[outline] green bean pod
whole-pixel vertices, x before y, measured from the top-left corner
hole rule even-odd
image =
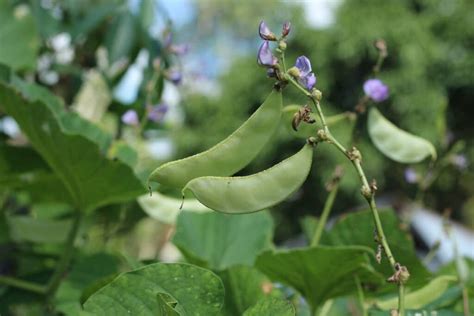
[[[268,169],[253,175],[240,177],[202,177],[191,180],[183,189],[183,195],[187,190],[191,191],[200,202],[213,210],[231,214],[248,213],[258,211],[272,206],[279,203],[285,199],[299,188],[308,176],[311,167],[313,154],[312,151],[314,145],[308,142],[299,152]]]
[[[204,176],[228,176],[233,174],[245,167],[248,163],[252,161],[274,133],[279,124],[281,116],[282,100],[282,96],[281,92],[274,89],[261,106],[253,113],[251,117],[229,136],[224,140],[204,152],[182,159],[170,162],[163,165],[154,170],[150,175],[148,181],[157,182],[161,184],[173,187],[182,188],[193,179]]]

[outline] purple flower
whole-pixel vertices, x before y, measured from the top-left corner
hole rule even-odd
[[[309,59],[305,56],[301,56],[296,59],[295,67],[300,71],[300,77],[304,77],[308,75],[312,70],[311,63]]]
[[[167,79],[174,83],[175,85],[179,85],[180,84],[182,80],[182,76],[181,72],[175,69],[171,69],[167,74]]]
[[[283,24],[282,31],[282,36],[285,37],[290,33],[291,27],[291,23],[288,21],[287,21]]]
[[[260,47],[258,51],[257,61],[259,65],[270,67],[275,66],[277,63],[277,58],[273,55],[269,46],[269,42],[268,41],[264,41],[262,45]]]
[[[460,170],[465,170],[468,166],[468,161],[465,155],[461,154],[456,154],[452,156],[451,159],[452,164]]]
[[[276,40],[276,36],[275,35],[268,27],[264,21],[261,21],[259,27],[259,33],[260,37],[264,40],[270,41],[274,41]]]
[[[171,45],[172,41],[172,35],[170,31],[166,31],[166,33],[164,35],[163,44],[165,47],[169,47]]]
[[[404,173],[405,179],[406,182],[412,184],[417,182],[418,180],[418,175],[414,169],[412,168],[406,168]]]
[[[122,115],[121,119],[124,124],[129,125],[135,126],[139,124],[139,119],[137,114],[135,110],[128,110]]]
[[[376,102],[381,102],[387,99],[389,95],[389,89],[381,80],[377,79],[369,79],[364,83],[363,88],[366,95]]]
[[[157,105],[148,107],[148,119],[154,122],[160,122],[163,118],[167,112],[169,108],[168,105],[164,104],[159,104]]]
[[[298,80],[302,85],[304,85],[307,90],[311,90],[314,86],[315,85],[317,80],[315,75],[311,72],[312,70],[311,63],[309,59],[305,56],[301,56],[296,59],[295,67],[298,69],[299,73]]]
[[[190,46],[189,44],[173,44],[169,46],[169,51],[174,54],[178,55],[182,55],[186,54],[189,50]]]

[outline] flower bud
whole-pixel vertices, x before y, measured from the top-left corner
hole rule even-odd
[[[288,21],[287,21],[283,24],[282,31],[282,37],[286,37],[290,32],[291,28],[291,23]]]
[[[287,46],[286,42],[282,41],[279,41],[278,46],[281,51],[285,51],[287,47]]]
[[[288,70],[288,75],[289,73],[292,77],[299,78],[300,76],[300,72],[298,68],[296,67],[292,67]]]
[[[163,118],[167,112],[169,108],[168,105],[164,104],[159,104],[152,107],[148,107],[147,109],[148,113],[148,119],[154,122],[160,122]]]
[[[180,84],[182,80],[182,76],[181,72],[175,69],[171,69],[167,74],[166,78],[172,82],[176,85],[178,85]]]
[[[259,33],[260,37],[264,40],[271,41],[276,41],[277,38],[276,37],[274,33],[270,31],[270,30],[264,21],[261,21],[259,27]]]
[[[317,101],[321,101],[322,97],[322,92],[320,90],[316,89],[312,89],[311,94]]]

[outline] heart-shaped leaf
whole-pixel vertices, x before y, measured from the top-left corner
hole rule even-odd
[[[113,281],[92,295],[84,304],[85,311],[98,315],[141,315],[146,316],[167,315],[164,311],[169,310],[169,304],[180,316],[202,316],[213,315],[219,312],[222,306],[224,297],[224,290],[221,280],[211,271],[188,264],[170,264],[156,263],[121,275]]]
[[[176,231],[173,242],[185,255],[191,262],[205,266],[217,270],[221,270],[231,266],[240,264],[247,265],[252,265],[257,255],[265,249],[269,248],[271,244],[273,227],[272,219],[268,212],[264,211],[256,213],[236,216],[214,212],[198,214],[199,213],[185,212],[179,214]]]
[[[402,230],[402,225],[391,208],[379,212],[382,224],[388,242],[395,257],[403,265],[408,267],[411,275],[407,285],[410,287],[418,287],[424,285],[426,281],[431,275],[421,263],[416,254],[412,239],[407,231]],[[373,222],[372,212],[369,210],[365,210],[344,215],[332,228],[328,233],[323,235],[322,242],[324,244],[341,246],[358,245],[376,249],[377,245],[374,241],[373,236],[375,226]],[[373,261],[375,269],[386,276],[392,275],[393,271],[388,261],[383,257],[381,265],[377,264]],[[391,290],[392,286],[388,284],[386,290]]]
[[[383,277],[372,269],[369,263],[368,254],[373,255],[372,251],[365,247],[352,246],[354,247],[319,247],[295,249],[275,252],[269,251],[262,254],[257,258],[256,267],[272,279],[292,286],[303,295],[312,307],[313,311],[321,304],[328,299],[356,292],[357,288],[354,278],[356,274],[363,283],[378,285],[384,282]]]
[[[41,101],[31,102],[26,100],[11,88],[0,82],[0,108],[6,113],[14,118],[33,146],[63,183],[69,193],[70,202],[78,209],[82,211],[90,211],[102,205],[126,201],[144,192],[143,186],[129,167],[119,161],[109,161],[101,153],[97,145],[81,135],[71,133],[63,128],[49,108]]]
[[[375,108],[371,108],[369,111],[368,120],[368,132],[374,144],[384,155],[400,163],[414,163],[419,162],[430,156],[434,159],[436,159],[436,151],[433,145],[426,140],[402,130],[388,120]]]

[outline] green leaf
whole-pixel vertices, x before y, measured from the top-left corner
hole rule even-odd
[[[6,216],[11,238],[16,241],[26,241],[38,243],[63,243],[66,239],[68,233],[72,224],[71,220],[60,220],[38,219],[28,216]]]
[[[271,245],[273,226],[272,219],[268,212],[264,211],[257,213],[235,216],[213,212],[200,214],[197,213],[185,212],[179,215],[175,234],[173,238],[173,242],[184,254],[187,258],[193,262],[198,262],[212,269],[222,270],[233,265],[243,264],[244,265],[252,265],[257,255]]]
[[[75,135],[63,129],[50,109],[42,101],[30,102],[24,99],[10,87],[0,83],[0,108],[15,119],[34,147],[64,184],[68,191],[71,203],[78,209],[82,211],[90,211],[102,205],[126,201],[144,192],[144,188],[131,169],[121,162],[108,160],[101,154],[98,146],[81,135]]]
[[[374,271],[369,264],[368,255],[373,254],[369,248],[354,246],[350,247],[319,247],[295,249],[275,252],[268,251],[257,257],[256,267],[273,280],[282,282],[293,287],[303,295],[314,310],[327,299],[354,293],[357,289],[353,276],[358,275],[361,281],[366,284],[380,285],[384,281],[383,277]]]
[[[19,5],[13,10],[10,6],[7,1],[0,1],[0,41],[1,45],[0,54],[0,63],[4,63],[14,70],[35,69],[36,65],[36,57],[39,46],[39,42],[35,24],[28,5]]]
[[[433,160],[437,158],[436,150],[432,144],[426,140],[420,137],[411,134],[398,128],[384,117],[377,109],[373,107],[369,110],[368,121],[368,128],[369,134],[375,146],[385,155],[393,160],[402,163],[415,163],[424,160],[426,157],[431,156]]]
[[[69,316],[79,315],[81,308],[80,300],[83,292],[98,281],[114,275],[118,272],[119,265],[119,261],[117,257],[104,253],[97,253],[79,258],[73,265],[67,276],[62,282],[56,293],[54,300],[55,308],[59,311]],[[108,279],[108,283],[114,279]],[[102,284],[102,287],[106,284]]]
[[[152,25],[154,19],[155,13],[155,1],[153,0],[141,0],[140,7],[140,21],[142,25],[142,26],[147,32],[148,28]]]
[[[192,316],[196,315],[213,315],[219,312],[222,306],[224,297],[224,289],[221,281],[213,272],[188,264],[170,264],[156,263],[121,275],[113,281],[90,297],[84,304],[85,311],[101,315],[144,315],[167,315],[162,312],[167,309],[168,304],[160,294],[166,294],[176,302],[174,310],[183,316],[188,315]]]
[[[65,106],[61,99],[51,93],[43,87],[38,85],[26,82],[14,77],[11,83],[14,87],[22,92],[23,96],[32,101],[41,101],[53,112],[63,130],[68,133],[81,135],[100,146],[101,151],[105,152],[109,146],[112,140],[112,136],[108,134],[93,123],[80,117],[76,112],[66,111]]]
[[[130,59],[130,55],[138,39],[137,34],[137,22],[132,14],[127,10],[116,16],[108,29],[105,45],[107,49],[108,53],[109,64],[112,65],[116,62],[122,59]]]
[[[407,285],[411,287],[418,287],[424,285],[426,281],[431,275],[422,264],[416,255],[414,246],[411,237],[407,231],[402,230],[402,226],[392,209],[379,211],[381,222],[388,242],[395,257],[403,265],[408,267],[411,275]],[[339,219],[328,233],[323,235],[322,242],[323,244],[340,246],[355,245],[365,246],[375,250],[377,246],[373,239],[375,226],[373,222],[372,212],[369,210],[364,210],[345,215]],[[383,255],[382,264],[377,264],[373,259],[372,261],[376,270],[386,276],[393,274],[393,270],[385,256]],[[393,285],[387,284],[386,289],[392,289]]]
[[[292,316],[296,315],[295,308],[290,302],[286,300],[269,297],[262,299],[256,304],[244,312],[243,316]]]
[[[223,314],[227,316],[240,316],[249,308],[255,304],[260,300],[270,296],[278,296],[281,294],[274,287],[270,280],[264,275],[253,267],[241,266],[234,266],[218,273],[218,274],[223,282],[225,290],[225,301],[223,310]]]
[[[457,278],[454,276],[439,276],[428,283],[428,284],[421,288],[405,295],[405,304],[406,308],[413,309],[418,309],[422,308],[440,297],[448,288],[451,283],[457,281]],[[389,300],[379,301],[376,303],[378,307],[385,310],[397,308],[398,304],[398,297],[395,297]]]
[[[151,196],[147,194],[140,196],[137,200],[144,211],[151,217],[165,223],[171,224],[175,223],[179,213],[187,211],[200,213],[212,211],[195,199],[178,199],[166,196],[158,192],[154,192]]]

